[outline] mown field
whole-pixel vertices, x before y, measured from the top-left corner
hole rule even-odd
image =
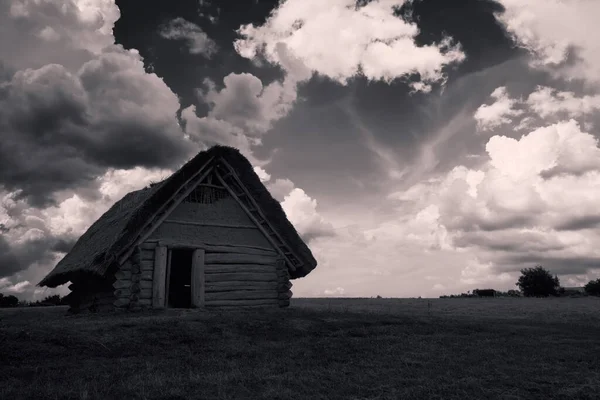
[[[67,316],[65,307],[0,310],[0,399],[374,399],[600,399],[600,298],[576,298],[526,299],[522,298],[464,299],[294,299],[289,309],[215,312],[178,310],[129,314]]]

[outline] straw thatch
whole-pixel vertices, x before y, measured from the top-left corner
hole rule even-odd
[[[72,249],[37,286],[55,287],[65,283],[77,274],[93,275],[105,278],[118,268],[117,257],[131,245],[145,222],[180,186],[212,157],[225,159],[231,166],[256,202],[265,216],[286,243],[291,246],[304,264],[294,271],[289,271],[291,279],[303,277],[315,268],[317,263],[309,249],[290,222],[278,201],[273,198],[254,171],[250,163],[237,149],[225,146],[215,146],[198,154],[167,179],[151,187],[129,193],[116,203],[104,214],[81,236]]]

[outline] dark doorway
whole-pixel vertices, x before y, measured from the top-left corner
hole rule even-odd
[[[191,308],[191,277],[193,250],[191,249],[173,249],[171,252],[171,257],[169,277],[168,300],[168,307],[177,308]]]

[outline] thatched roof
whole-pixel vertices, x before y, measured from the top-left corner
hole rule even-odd
[[[289,244],[301,259],[303,266],[289,273],[292,279],[305,276],[316,267],[317,263],[309,249],[290,222],[278,201],[273,198],[254,171],[250,163],[237,149],[224,146],[215,146],[205,151],[201,152],[168,178],[151,187],[129,193],[116,203],[105,213],[81,236],[72,249],[38,285],[52,287],[64,284],[78,274],[93,275],[100,277],[106,277],[115,271],[117,257],[132,244],[144,223],[192,174],[200,168],[212,157],[222,157],[231,165],[266,217],[285,242]]]

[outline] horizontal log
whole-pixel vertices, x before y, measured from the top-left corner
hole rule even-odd
[[[154,259],[154,249],[152,250],[143,249],[141,253],[141,261],[145,261],[148,260],[153,261]]]
[[[142,298],[138,300],[138,304],[141,306],[152,306],[152,299],[142,299]]]
[[[141,289],[140,283],[138,282],[131,284],[130,289],[132,294],[137,293],[139,293]]]
[[[205,274],[205,282],[208,284],[213,282],[234,281],[252,281],[273,282],[277,282],[277,275],[274,273],[224,273],[220,274]]]
[[[276,282],[270,281],[272,282],[249,281],[225,281],[221,282],[215,282],[205,285],[205,292],[220,292],[240,290],[265,290],[276,289]]]
[[[181,241],[171,239],[159,240],[160,246],[166,246],[170,248],[179,248],[204,249],[206,253],[235,253],[250,254],[271,256],[275,256],[278,254],[275,249],[267,247],[252,246],[238,245],[218,244],[200,243],[202,242],[194,243],[188,243]]]
[[[138,265],[141,261],[141,251],[142,249],[138,246],[136,246],[130,258],[133,266]]]
[[[210,292],[205,294],[205,298],[207,302],[213,300],[236,300],[259,299],[278,299],[278,293],[274,290],[249,290],[245,291],[241,290],[236,291],[218,292]]]
[[[118,280],[130,280],[133,272],[129,271],[120,270],[115,273],[115,278]]]
[[[272,256],[259,255],[253,254],[229,253],[207,253],[205,257],[205,264],[209,265],[212,264],[253,264],[270,265],[275,266],[276,261],[276,257]]]
[[[148,271],[153,271],[154,269],[154,263],[153,259],[152,261],[145,260],[147,261],[142,261],[140,266],[141,272]]]
[[[153,278],[153,271],[142,271],[139,276],[140,276],[140,280],[150,280],[150,282]]]
[[[271,306],[276,307],[279,305],[278,300],[274,299],[258,299],[254,300],[250,299],[246,300],[218,300],[208,301],[208,298],[205,304],[206,308],[221,307],[230,307],[259,306]]]
[[[115,290],[115,295],[117,298],[121,297],[132,296],[130,295],[137,293],[128,288],[123,288],[125,289],[119,289]],[[139,295],[140,298],[151,298],[152,294],[152,290],[150,289],[141,289],[138,295]]]
[[[136,273],[132,275],[131,282],[134,283],[139,283],[139,282],[141,279],[141,273]]]
[[[140,245],[140,248],[143,250],[154,250],[157,246],[157,242],[153,241],[146,241]]]
[[[152,290],[142,289],[141,290],[138,295],[139,299],[152,299]]]
[[[129,280],[123,280],[119,279],[113,283],[113,287],[114,289],[118,289],[127,288],[131,286],[132,282]]]
[[[278,285],[278,290],[284,292],[292,288],[293,286],[293,285],[288,279],[287,281],[281,282]]]
[[[258,231],[257,226],[252,224],[247,225],[237,224],[230,224],[213,222],[197,221],[191,221],[170,219],[166,219],[162,222],[177,225],[191,225],[196,226],[217,227],[221,227],[241,229],[254,229]]]
[[[119,270],[122,271],[131,271],[132,265],[132,264],[130,260],[126,260],[120,267]]]
[[[274,266],[270,265],[248,264],[206,264],[205,267],[205,273],[209,274],[212,273],[231,273],[235,272],[256,273],[254,272],[263,273],[271,273],[276,272]]]
[[[153,281],[151,280],[143,280],[139,282],[139,287],[142,289],[151,289],[153,286]]]
[[[290,290],[287,291],[282,293],[280,293],[278,294],[278,298],[282,300],[284,300],[292,298],[293,294],[294,293]]]

